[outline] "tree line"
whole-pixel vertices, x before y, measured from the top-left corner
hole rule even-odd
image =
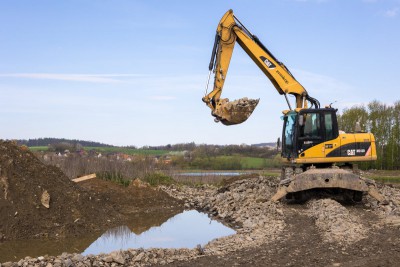
[[[95,147],[112,147],[112,145],[104,144],[99,142],[80,140],[73,139],[57,138],[37,138],[35,139],[24,139],[16,140],[17,143],[21,145],[25,145],[29,147],[40,146],[47,146],[56,145],[62,143],[67,143],[75,146],[78,144],[82,146]]]
[[[392,105],[384,103],[375,100],[366,105],[352,106],[354,107],[344,110],[340,116],[338,116],[339,129],[340,129],[346,132],[354,132],[360,130],[364,132],[369,132],[373,133],[375,137],[378,160],[374,162],[364,163],[361,165],[366,168],[397,170],[400,169],[400,101],[397,101]]]

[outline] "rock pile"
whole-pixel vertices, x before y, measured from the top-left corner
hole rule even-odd
[[[343,206],[336,201],[331,199],[321,199],[309,201],[307,205],[309,208],[308,212],[315,220],[316,225],[325,241],[330,243],[335,242],[345,245],[353,243],[366,237],[367,233],[367,229],[360,223],[360,219],[356,217],[356,215],[350,213],[347,208]]]
[[[389,185],[381,185],[379,189],[380,193],[385,196],[386,200],[388,200],[388,205],[382,205],[372,198],[367,195],[366,200],[365,207],[371,210],[381,218],[383,222],[393,226],[400,226],[400,191],[399,189]]]

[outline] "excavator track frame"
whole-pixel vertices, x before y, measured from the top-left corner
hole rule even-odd
[[[347,169],[341,168],[337,166],[332,166],[328,168],[316,168],[314,165],[305,171],[300,167],[286,166],[282,168],[281,180],[277,192],[270,200],[277,201],[285,197],[289,199],[293,198],[297,200],[304,200],[304,195],[312,191],[333,190],[340,191],[342,195],[346,195],[351,197],[353,201],[357,202],[361,201],[364,194],[368,194],[384,205],[387,202],[383,195],[381,195],[377,189],[375,181],[362,177],[358,169],[357,168]]]

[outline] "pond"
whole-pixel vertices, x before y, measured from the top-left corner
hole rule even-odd
[[[135,234],[128,226],[122,226],[110,229],[100,236],[90,236],[71,239],[65,239],[53,240],[43,239],[12,241],[0,243],[0,262],[13,261],[17,261],[27,256],[34,257],[45,255],[50,255],[54,256],[59,255],[64,252],[73,253],[80,253],[84,255],[94,254],[107,253],[117,250],[132,248],[194,248],[199,244],[203,246],[213,239],[235,234],[234,230],[217,221],[210,219],[207,214],[199,212],[195,210],[189,210],[170,218],[159,226],[149,228],[147,231]]]
[[[209,218],[207,214],[201,213],[195,210],[189,210],[177,215],[171,218],[159,227],[154,227],[140,234],[136,234],[130,230],[127,226],[122,226],[110,229],[89,246],[82,254],[85,255],[91,254],[108,253],[116,250],[132,248],[194,248],[199,244],[203,246],[213,239],[234,234],[235,231],[219,222]]]

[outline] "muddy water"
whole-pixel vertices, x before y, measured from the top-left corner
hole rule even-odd
[[[144,232],[138,231],[132,224],[131,228],[124,226],[117,227],[109,230],[100,236],[89,236],[82,238],[53,240],[41,239],[17,241],[12,241],[0,243],[0,262],[13,261],[17,261],[27,256],[36,257],[46,255],[56,256],[64,252],[73,253],[81,253],[85,255],[92,254],[106,253],[117,250],[132,248],[194,248],[199,244],[203,245],[215,238],[230,235],[235,233],[235,231],[216,221],[210,219],[206,214],[191,210],[176,215],[157,227],[152,227],[149,224],[149,229]]]

